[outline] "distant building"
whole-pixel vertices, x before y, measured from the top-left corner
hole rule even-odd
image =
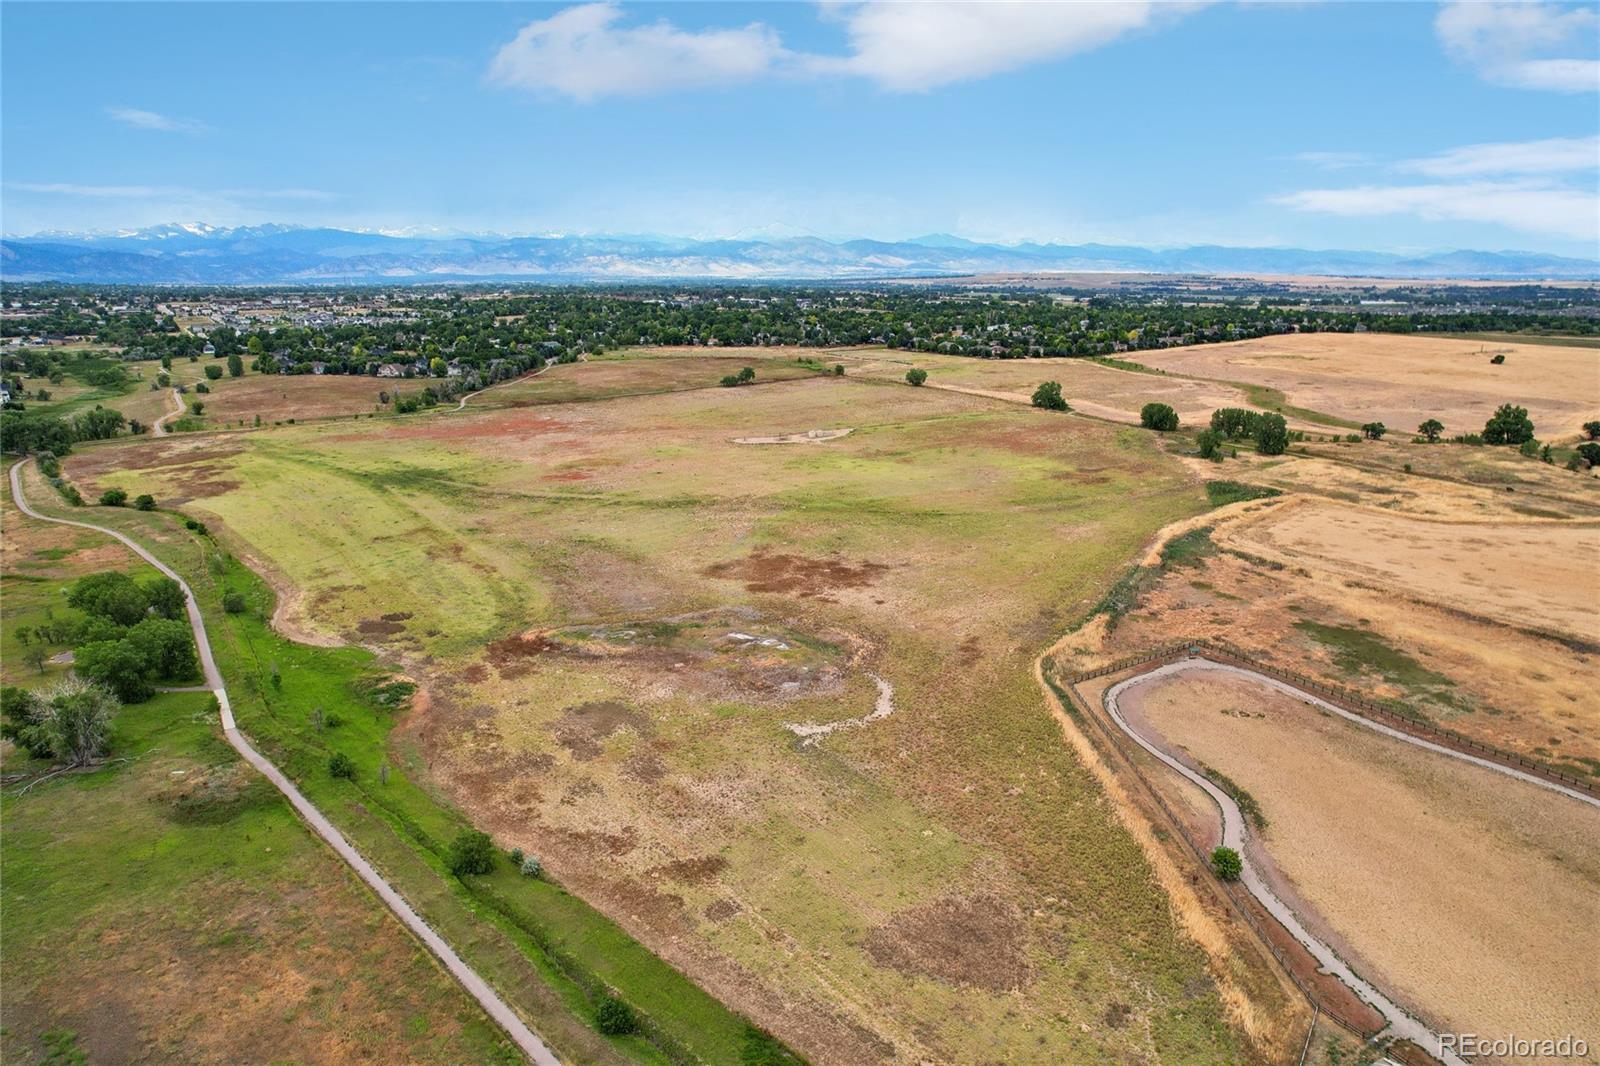
[[[399,364],[395,363],[386,363],[379,366],[375,376],[383,378],[400,378],[405,376],[405,368]]]

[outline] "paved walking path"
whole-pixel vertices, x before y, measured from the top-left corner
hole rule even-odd
[[[119,531],[87,522],[52,517],[37,512],[26,502],[21,485],[21,469],[30,460],[24,459],[12,465],[9,475],[13,499],[23,513],[37,520],[93,530],[115,538],[180,585],[199,654],[206,686],[217,698],[224,735],[235,750],[279,789],[309,826],[352,868],[414,935],[426,945],[477,1002],[537,1066],[560,1066],[560,1060],[478,973],[472,970],[288,779],[244,738],[237,728],[223,681],[214,659],[202,616],[188,583],[147,549]]]
[[[1222,843],[1238,852],[1243,864],[1241,883],[1318,962],[1323,970],[1336,976],[1354,992],[1380,1012],[1388,1023],[1386,1033],[1409,1040],[1453,1066],[1465,1066],[1461,1058],[1442,1046],[1438,1035],[1358,975],[1325,943],[1308,931],[1288,905],[1272,891],[1248,857],[1245,847],[1245,820],[1236,802],[1206,776],[1194,770],[1131,727],[1120,711],[1118,699],[1132,688],[1178,674],[1205,671],[1227,673],[1266,685],[1384,735],[1449,757],[1459,759],[1596,806],[1600,801],[1583,793],[1513,768],[1439,745],[1370,720],[1287,683],[1248,669],[1191,657],[1150,670],[1115,684],[1104,693],[1104,705],[1113,722],[1142,748],[1206,792],[1220,808],[1223,818]]]

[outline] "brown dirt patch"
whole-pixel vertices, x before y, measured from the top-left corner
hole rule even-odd
[[[716,923],[720,923],[738,915],[743,909],[742,905],[736,900],[728,898],[719,898],[706,906],[702,912],[707,919]]]
[[[364,620],[358,624],[357,629],[361,634],[385,636],[398,634],[404,631],[406,627],[401,623],[388,620],[388,615],[382,618]]]
[[[553,726],[558,742],[570,752],[575,760],[588,761],[598,757],[602,751],[602,741],[623,730],[630,730],[642,736],[648,735],[651,728],[649,719],[644,714],[618,701],[594,701],[567,708]]]
[[[713,880],[728,865],[727,860],[720,856],[706,856],[694,858],[678,859],[652,868],[651,875],[692,884],[702,884]]]
[[[970,985],[997,992],[1020,990],[1029,980],[1029,968],[1024,952],[1026,934],[1020,917],[1010,905],[991,897],[951,896],[905,910],[870,932],[864,943],[865,952],[880,965],[958,985]]]
[[[743,560],[715,564],[702,571],[708,576],[744,580],[748,592],[793,593],[803,597],[814,597],[834,590],[868,588],[889,569],[888,565],[867,561],[854,565],[835,559],[817,559],[799,555],[759,551]]]

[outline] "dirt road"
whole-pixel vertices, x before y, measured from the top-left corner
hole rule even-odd
[[[1387,1019],[1389,1035],[1406,1038],[1456,1066],[1463,1060],[1441,1046],[1439,1036],[1354,972],[1329,946],[1306,929],[1290,907],[1275,894],[1251,862],[1245,847],[1246,822],[1236,802],[1213,782],[1135,730],[1122,715],[1118,700],[1130,690],[1161,678],[1198,671],[1226,673],[1268,686],[1371,730],[1445,756],[1459,759],[1600,808],[1600,800],[1581,792],[1504,765],[1453,750],[1374,722],[1286,683],[1240,667],[1191,658],[1155,668],[1115,684],[1104,693],[1104,705],[1113,722],[1139,746],[1203,790],[1222,811],[1222,843],[1238,852],[1243,862],[1241,882],[1272,916],[1317,959],[1323,970],[1334,975]]]
[[[35,511],[24,499],[20,473],[28,458],[11,465],[9,476],[12,495],[20,511],[37,520],[88,529],[113,537],[181,586],[184,594],[186,610],[200,657],[206,688],[216,696],[224,735],[232,747],[280,791],[309,826],[338,854],[411,932],[416,935],[536,1066],[560,1066],[560,1060],[478,973],[472,970],[288,779],[244,738],[237,728],[223,680],[216,665],[196,598],[185,580],[144,547],[118,531],[91,523],[51,517]]]

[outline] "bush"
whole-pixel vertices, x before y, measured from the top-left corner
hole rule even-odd
[[[240,614],[246,612],[248,605],[245,596],[236,590],[229,590],[222,595],[222,605],[226,614]]]
[[[616,997],[608,994],[600,997],[596,1005],[595,1016],[595,1027],[603,1034],[610,1036],[626,1035],[635,1032],[638,1027],[637,1019],[629,1006]]]
[[[195,392],[201,394],[209,394],[210,390],[209,386],[204,382],[198,382],[194,387]]]
[[[462,830],[451,843],[447,859],[447,866],[451,873],[458,877],[488,874],[494,870],[496,854],[492,841],[487,833],[471,830]]]
[[[519,862],[519,868],[520,872],[523,876],[537,878],[541,876],[542,872],[542,862],[536,857],[529,856]]]
[[[1503,353],[1492,356],[1490,362],[1494,365],[1500,365],[1505,363],[1506,357]]]
[[[1222,458],[1221,447],[1224,437],[1214,429],[1204,429],[1196,437],[1200,457],[1219,462]]]
[[[1600,440],[1600,421],[1590,421],[1583,423],[1581,428],[1587,439],[1593,441]]]
[[[1577,445],[1575,458],[1581,459],[1590,469],[1600,465],[1600,443],[1587,441]]]
[[[1523,456],[1531,458],[1537,457],[1541,447],[1538,441],[1533,439],[1522,442],[1519,446],[1519,451]]]
[[[1140,413],[1141,425],[1147,428],[1163,432],[1176,430],[1179,426],[1179,417],[1173,408],[1168,404],[1157,402],[1152,402],[1144,405]]]
[[[928,375],[925,370],[918,368],[914,368],[906,372],[905,379],[911,386],[918,387],[923,385],[927,379]]]
[[[1242,872],[1242,861],[1238,851],[1225,846],[1218,846],[1211,854],[1211,864],[1218,877],[1225,881],[1237,881]]]
[[[122,507],[126,505],[128,497],[126,491],[119,488],[113,488],[102,493],[98,501],[102,506],[117,507]]]
[[[342,752],[337,752],[330,757],[328,764],[328,769],[331,776],[337,779],[353,780],[356,775],[356,767],[354,762],[349,756]]]
[[[1044,409],[1060,411],[1069,411],[1070,407],[1063,397],[1060,383],[1052,381],[1047,381],[1039,386],[1032,395],[1032,405]]]
[[[134,505],[137,510],[149,512],[156,510],[156,504],[152,495],[148,494],[141,494],[134,500]]]
[[[843,364],[834,364],[833,371],[834,376],[843,376],[845,372],[845,368]]]
[[[223,375],[223,368],[215,364],[209,364],[204,367],[204,373],[207,378],[214,381],[220,379]]]
[[[1384,436],[1387,431],[1386,426],[1381,422],[1370,422],[1362,425],[1361,432],[1363,437],[1370,440],[1379,440]]]
[[[202,415],[206,404],[202,401],[190,401],[189,408],[191,414],[197,417]]]

